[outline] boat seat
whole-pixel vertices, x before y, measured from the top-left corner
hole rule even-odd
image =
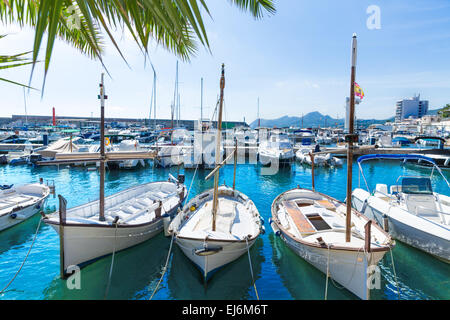
[[[388,193],[388,189],[386,184],[376,184],[376,191],[377,191],[385,195],[389,194]]]
[[[291,218],[294,222],[297,228],[301,234],[308,234],[315,233],[316,231],[312,224],[311,224],[307,218],[301,211],[299,207],[292,201],[283,201],[282,203],[286,210],[286,211]]]
[[[336,211],[336,206],[328,200],[326,199],[322,199],[324,200],[316,200],[313,202],[324,208],[331,211]]]

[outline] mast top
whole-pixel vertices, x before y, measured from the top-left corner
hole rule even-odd
[[[224,77],[225,71],[225,66],[226,65],[222,64],[222,70],[220,84],[220,88],[223,89],[225,88],[225,75]]]

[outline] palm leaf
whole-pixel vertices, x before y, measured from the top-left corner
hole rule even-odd
[[[102,35],[104,31],[122,58],[126,61],[117,42],[114,38],[112,31],[119,28],[128,30],[143,53],[148,56],[149,45],[153,43],[160,45],[183,60],[188,61],[198,51],[197,41],[205,48],[211,50],[203,20],[202,11],[211,16],[205,0],[53,0],[0,0],[0,21],[7,23],[16,23],[22,27],[26,25],[33,27],[35,31],[32,60],[35,65],[40,52],[44,34],[48,34],[45,52],[45,63],[44,84],[50,65],[55,39],[60,38],[91,58],[100,60],[103,65],[102,57],[104,52],[103,48]],[[270,14],[275,14],[274,0],[227,0],[231,4],[249,13],[256,19],[261,19],[265,13]],[[80,22],[78,28],[69,28],[67,21],[73,13],[70,8],[77,7],[77,16]],[[33,65],[30,82],[32,77],[34,69]]]

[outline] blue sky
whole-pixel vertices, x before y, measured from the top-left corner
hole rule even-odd
[[[225,119],[253,121],[257,115],[257,98],[260,97],[260,114],[262,118],[274,118],[286,115],[295,116],[314,111],[342,118],[344,114],[345,97],[349,95],[351,37],[355,31],[358,36],[358,54],[357,81],[366,93],[363,103],[357,107],[357,118],[387,118],[394,115],[396,100],[420,93],[422,98],[430,101],[430,108],[438,108],[450,102],[450,2],[446,0],[398,0],[392,1],[336,0],[276,0],[277,14],[257,21],[224,0],[209,0],[212,19],[205,16],[212,54],[201,47],[189,63],[180,63],[181,118],[195,119],[200,117],[200,78],[204,77],[204,115],[211,115],[219,92],[220,64],[226,64]],[[100,63],[84,57],[63,42],[56,44],[43,98],[36,92],[27,93],[27,114],[50,115],[54,105],[57,115],[87,116],[99,116],[98,84],[102,70]],[[112,46],[107,46],[105,62],[113,78],[106,77],[106,90],[109,97],[106,108],[106,117],[148,117],[153,74],[149,64],[144,68],[144,58],[128,36],[117,32],[120,42],[131,69],[126,65]],[[170,106],[173,95],[176,58],[159,46],[149,53],[158,75],[157,118],[170,118]],[[2,54],[28,51],[32,48],[33,31],[28,29],[21,30],[15,26],[1,26],[0,34],[9,33],[8,37],[0,41]],[[0,86],[1,105],[0,116],[24,113],[23,89],[3,82]],[[366,23],[369,16],[366,11],[370,5],[378,5],[381,11],[381,30],[368,30]],[[28,82],[30,68],[2,72],[0,76],[19,81]],[[32,85],[41,88],[43,71],[40,65],[36,70]]]

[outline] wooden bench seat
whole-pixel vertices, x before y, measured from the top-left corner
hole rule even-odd
[[[336,210],[336,206],[328,200],[326,199],[322,199],[324,200],[320,200],[314,201],[318,204],[324,208],[328,210],[334,211]]]
[[[307,218],[293,201],[283,201],[282,203],[290,217],[291,217],[295,224],[301,234],[308,234],[315,233],[316,231],[312,224],[311,224]]]

